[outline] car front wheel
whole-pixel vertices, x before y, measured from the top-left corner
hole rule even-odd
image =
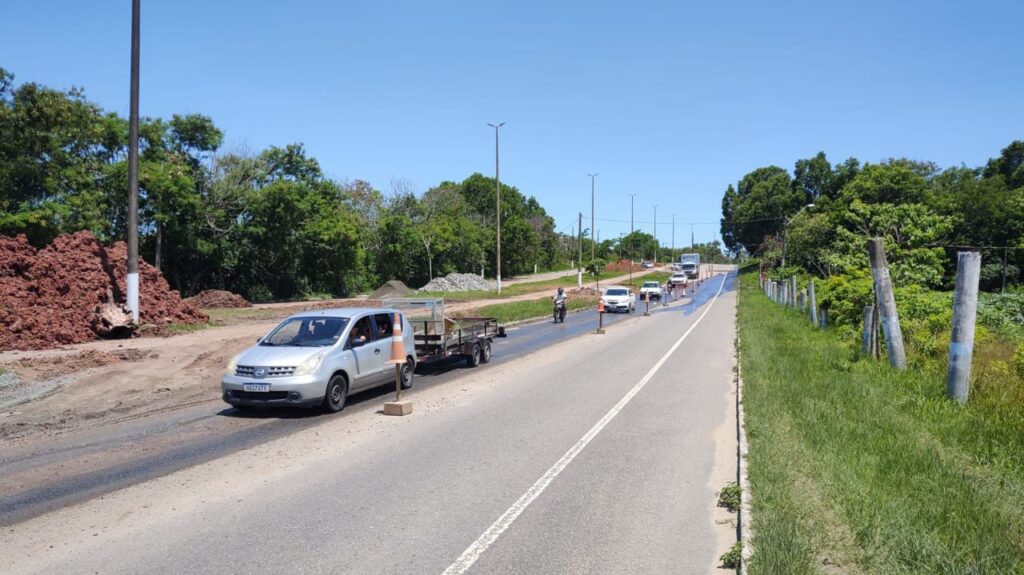
[[[341,411],[344,407],[347,398],[348,384],[344,376],[339,374],[332,377],[328,383],[322,407],[325,412],[334,413]]]

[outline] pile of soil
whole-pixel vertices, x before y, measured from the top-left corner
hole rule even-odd
[[[399,298],[412,296],[416,292],[401,281],[397,280],[389,280],[368,296],[373,299]]]
[[[252,304],[238,294],[223,290],[204,290],[195,296],[185,299],[184,301],[198,308],[204,309],[217,308],[247,308],[252,307]]]
[[[0,351],[12,349],[43,349],[90,341],[98,338],[93,326],[93,314],[99,304],[106,302],[109,291],[117,304],[125,301],[127,267],[127,246],[123,241],[106,248],[90,233],[84,231],[58,237],[47,247],[38,251],[30,245],[24,236],[13,238],[0,236]],[[140,324],[197,323],[206,321],[207,317],[194,306],[182,300],[177,292],[171,289],[159,271],[140,259],[139,264],[140,304]]]
[[[578,288],[576,287],[568,289],[568,293],[573,295],[592,296],[598,296],[602,295],[601,291],[587,286]]]
[[[626,259],[622,259],[615,262],[610,263],[605,267],[605,271],[614,272],[623,272],[628,273],[630,270],[630,260]],[[632,267],[632,271],[643,271],[643,267],[638,263],[633,263]]]

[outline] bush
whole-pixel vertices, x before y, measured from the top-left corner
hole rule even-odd
[[[723,567],[729,569],[737,569],[740,567],[742,559],[742,545],[740,542],[736,542],[727,552],[720,557],[721,562]]]

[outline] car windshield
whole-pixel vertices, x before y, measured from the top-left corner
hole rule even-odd
[[[339,341],[341,335],[349,321],[349,318],[329,317],[300,317],[296,318],[288,318],[259,343],[263,346],[323,347],[332,345]]]
[[[627,295],[627,291],[624,289],[611,289],[607,290],[606,295],[615,296],[623,296]]]
[[[645,282],[642,286],[646,288],[651,287],[656,288],[660,285],[656,282]]]

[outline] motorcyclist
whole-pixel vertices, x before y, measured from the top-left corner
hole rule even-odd
[[[553,301],[556,306],[560,304],[564,304],[567,300],[567,296],[564,291],[563,287],[559,286],[557,289],[556,295],[553,297]]]

